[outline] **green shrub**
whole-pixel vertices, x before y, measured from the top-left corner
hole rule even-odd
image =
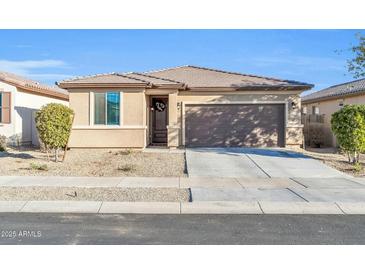
[[[360,172],[361,172],[363,168],[361,163],[359,162],[358,162],[354,164],[354,168],[355,172],[359,173]]]
[[[125,172],[132,172],[136,170],[135,166],[134,165],[124,164],[126,165],[119,166],[117,169],[117,170]]]
[[[7,139],[5,136],[1,135],[0,136],[0,152],[5,152],[7,148],[7,143],[6,145]]]
[[[68,107],[61,104],[51,103],[42,107],[36,114],[35,121],[36,119],[36,125],[41,142],[43,143],[47,150],[49,149],[54,150],[55,160],[57,163],[59,150],[66,147],[71,131],[74,112]]]
[[[29,169],[33,170],[44,171],[48,171],[48,166],[45,164],[30,163],[30,165]]]
[[[115,153],[114,155],[125,155],[126,156],[131,154],[134,152],[130,149],[124,149],[126,150],[122,150]]]
[[[338,111],[333,114],[331,120],[331,127],[337,139],[338,143],[340,147],[348,156],[349,162],[354,164],[359,162],[359,157],[361,153],[365,152],[365,105],[347,105]]]

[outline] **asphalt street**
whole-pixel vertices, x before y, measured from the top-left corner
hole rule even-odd
[[[272,244],[365,244],[365,215],[214,215],[149,215],[127,214],[67,214],[23,213],[0,213],[0,244],[137,244]]]

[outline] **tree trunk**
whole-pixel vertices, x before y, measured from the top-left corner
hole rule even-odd
[[[45,148],[47,156],[47,160],[50,161],[49,150],[47,146],[45,146]]]
[[[350,152],[349,151],[347,154],[348,158],[348,161],[351,165],[352,161]]]
[[[58,158],[59,150],[57,147],[55,150],[55,162],[57,163],[58,162]]]

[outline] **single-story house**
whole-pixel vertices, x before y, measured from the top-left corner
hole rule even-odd
[[[363,79],[332,86],[314,93],[302,97],[302,112],[305,114],[311,114],[324,115],[323,124],[324,145],[327,146],[336,147],[337,145],[336,139],[331,129],[331,118],[333,113],[341,109],[344,105],[355,104],[365,104],[365,78]]]
[[[173,148],[184,146],[189,147],[287,147],[294,146],[299,147],[302,143],[301,106],[300,93],[311,88],[310,84],[299,82],[252,75],[194,66],[183,66],[142,73],[109,73],[75,78],[59,82],[58,85],[69,92],[70,106],[75,112],[75,118],[69,144],[70,148],[142,148],[155,145]]]
[[[68,94],[66,90],[61,89],[58,87],[50,87],[14,74],[0,71],[0,135],[7,137],[8,143],[12,145],[39,145],[38,134],[35,125],[34,115],[36,110],[40,109],[44,105],[50,103],[59,103],[68,105]]]

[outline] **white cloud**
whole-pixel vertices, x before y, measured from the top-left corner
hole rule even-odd
[[[26,75],[26,76],[31,79],[41,81],[52,83],[56,81],[57,81],[69,78],[73,78],[74,76],[75,75],[65,74],[59,74],[55,73],[43,74],[33,73]]]
[[[52,73],[37,72],[37,70],[48,69],[62,69],[67,68],[67,64],[64,61],[60,60],[47,59],[43,60],[24,60],[20,61],[2,60],[0,58],[0,70],[17,74],[27,77],[31,79],[43,81],[50,81],[50,82],[70,77],[71,75],[64,74]]]
[[[15,73],[18,72],[26,72],[26,73],[33,69],[50,68],[56,68],[65,67],[66,65],[65,61],[48,59],[46,60],[25,60],[19,61],[1,60],[0,58],[0,69],[6,71],[10,71]]]

